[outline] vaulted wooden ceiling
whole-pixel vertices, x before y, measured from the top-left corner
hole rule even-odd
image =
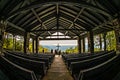
[[[60,32],[67,36],[70,36],[71,38],[71,39],[76,37],[74,36],[83,36],[85,35],[87,31],[93,30],[95,34],[96,33],[100,33],[104,31],[108,31],[113,30],[113,26],[112,22],[120,13],[120,0],[77,0],[0,0],[0,20],[6,20],[8,25],[7,26],[6,31],[15,34],[24,35],[24,32],[29,32],[34,36],[40,36],[41,38],[45,38],[52,35],[52,34],[56,32]]]

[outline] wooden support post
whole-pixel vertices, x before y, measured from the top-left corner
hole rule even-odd
[[[4,35],[4,34],[6,27],[6,22],[2,20],[0,20],[0,55],[3,55],[3,42],[4,40],[3,41]]]
[[[89,31],[87,35],[88,37],[87,36],[88,41],[88,52],[90,52],[90,35]]]
[[[94,32],[90,31],[88,33],[88,51],[92,53],[94,53],[94,44],[93,33]]]
[[[3,27],[2,29],[3,25],[1,23],[0,25],[0,55],[2,55],[3,51]]]
[[[35,44],[34,39],[33,37],[32,42],[32,52],[35,53],[34,49],[35,51],[35,46],[34,42]]]
[[[116,42],[116,52],[120,54],[120,14],[118,18],[118,20],[117,18],[114,22],[114,26],[115,27],[114,30],[115,28],[114,32],[115,30]]]
[[[15,51],[16,47],[16,38],[14,33],[13,35],[13,51]]]
[[[81,53],[81,39],[82,38],[78,37],[78,52]]]
[[[104,44],[104,51],[106,51],[106,37],[107,33],[106,32],[103,34]]]
[[[6,40],[7,42],[6,47],[8,50],[8,45],[9,47],[8,42],[8,33],[4,34],[6,35]]]
[[[40,42],[40,38],[38,38],[38,54],[39,52]],[[45,50],[44,51],[45,53]]]
[[[29,50],[29,45],[30,33],[29,32],[25,32],[24,37],[24,53],[26,54]]]
[[[83,45],[82,43],[83,47],[83,52],[85,52],[85,38],[83,38]]]
[[[101,34],[99,34],[99,39],[100,47],[100,51],[102,51],[102,41]]]
[[[39,47],[39,41],[37,36],[36,38],[36,52],[38,55]]]

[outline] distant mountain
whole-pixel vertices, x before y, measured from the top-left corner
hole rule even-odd
[[[56,46],[52,45],[41,45],[45,48],[48,48],[49,50],[54,49],[52,50],[58,49]],[[59,50],[64,51],[69,48],[74,48],[76,46],[61,46],[60,45]]]

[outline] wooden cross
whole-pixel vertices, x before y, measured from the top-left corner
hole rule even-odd
[[[56,45],[57,49],[58,51],[61,46],[60,47],[59,42],[57,46]]]

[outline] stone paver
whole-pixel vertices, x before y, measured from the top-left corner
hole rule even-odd
[[[56,55],[54,60],[53,63],[52,63],[50,68],[47,73],[44,77],[43,80],[73,80],[72,76],[71,75],[67,69],[65,63],[63,61],[61,56],[57,55]]]

